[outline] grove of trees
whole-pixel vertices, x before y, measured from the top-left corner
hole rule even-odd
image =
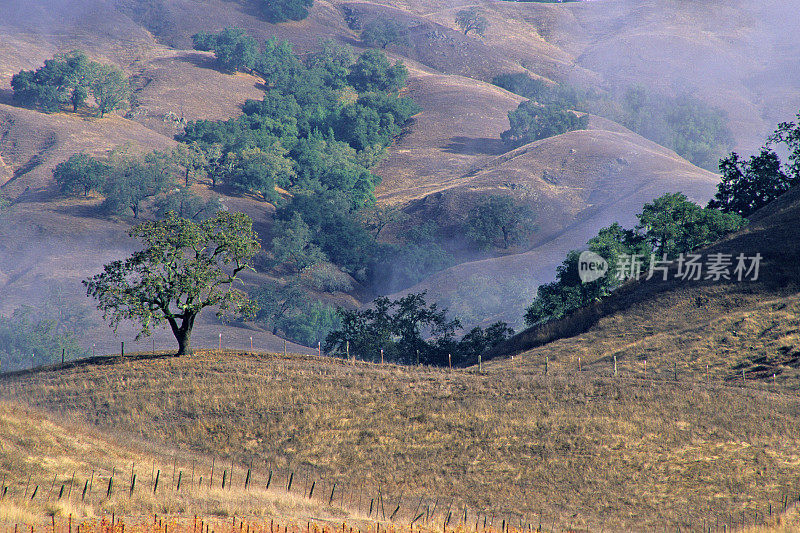
[[[708,206],[746,217],[769,203],[794,186],[800,184],[800,113],[797,122],[782,122],[759,153],[744,161],[734,151],[720,161],[719,166],[722,177],[717,193]],[[783,164],[775,149],[775,145],[782,145],[788,154],[788,165]]]
[[[56,183],[61,191],[68,194],[88,196],[90,192],[100,193],[105,197],[100,209],[107,214],[122,215],[129,213],[138,219],[144,203],[152,199],[155,214],[160,217],[169,211],[175,211],[180,216],[194,220],[200,220],[212,216],[223,207],[217,198],[203,199],[189,189],[189,174],[197,169],[197,160],[187,156],[187,151],[183,146],[167,151],[156,151],[144,154],[135,152],[127,145],[114,150],[106,157],[100,158],[89,155],[83,152],[72,155],[68,160],[57,165],[53,171]],[[185,182],[186,187],[177,187],[179,182]]]
[[[393,20],[382,18],[377,18],[365,24],[359,38],[368,46],[385,49],[391,44],[402,46],[408,44],[408,40],[405,34],[406,30],[403,26]]]
[[[264,99],[246,101],[241,116],[225,121],[195,121],[188,124],[179,139],[207,156],[209,176],[274,203],[277,207],[271,249],[274,267],[293,275],[313,265],[335,264],[339,269],[363,282],[373,279],[379,263],[386,265],[387,249],[378,243],[360,213],[374,205],[374,189],[380,179],[369,170],[380,160],[384,150],[402,130],[405,123],[420,110],[411,98],[399,95],[407,79],[407,70],[400,62],[392,63],[380,49],[370,49],[356,57],[351,50],[329,41],[322,42],[318,50],[300,59],[287,42],[270,39],[256,50],[254,41],[240,30],[229,28],[218,34],[198,34],[194,37],[195,47],[213,50],[220,63],[230,69],[251,70],[265,79]]]
[[[52,59],[46,60],[44,65],[34,71],[21,71],[12,77],[11,83],[15,101],[26,106],[35,106],[48,113],[59,112],[64,105],[71,105],[74,112],[86,104],[90,95],[93,99],[101,118],[106,114],[129,104],[131,93],[129,80],[122,70],[112,65],[107,65],[92,61],[81,51],[76,50],[57,55]]]
[[[534,230],[534,215],[529,206],[516,204],[512,197],[494,195],[482,201],[471,210],[465,223],[467,237],[483,250],[496,246],[506,249],[510,246],[519,243]]]
[[[588,249],[603,257],[609,264],[608,274],[594,281],[583,282],[579,275],[579,250],[572,250],[556,271],[556,280],[540,286],[535,299],[525,312],[525,324],[533,325],[560,318],[569,312],[606,297],[627,278],[616,276],[623,257],[638,256],[641,260],[641,272],[647,272],[652,258],[672,260],[683,254],[713,243],[724,236],[741,228],[747,222],[736,213],[725,213],[709,207],[703,208],[692,202],[682,192],[664,195],[645,205],[638,217],[639,223],[632,229],[626,229],[615,223],[599,231],[598,235],[588,242]]]
[[[455,333],[461,326],[459,320],[447,318],[447,309],[440,309],[435,303],[427,304],[425,291],[409,294],[396,300],[381,297],[374,300],[370,308],[363,311],[338,308],[337,312],[341,320],[341,328],[331,332],[324,343],[326,352],[369,360],[379,359],[381,350],[386,361],[404,364],[422,364],[447,366],[451,359],[453,364],[474,363],[478,355],[514,334],[513,330],[501,321],[484,330],[478,326],[459,339],[455,339]]]
[[[259,0],[260,8],[262,13],[267,21],[274,23],[285,22],[291,20],[297,21],[305,19],[308,15],[308,10],[313,4],[313,0]]]
[[[724,112],[688,95],[668,96],[653,92],[641,86],[630,87],[623,91],[600,93],[592,90],[586,91],[537,79],[523,73],[498,75],[493,79],[493,83],[531,100],[534,104],[525,102],[519,107],[527,110],[523,113],[518,110],[517,123],[506,135],[511,142],[519,140],[521,131],[525,139],[533,139],[536,135],[529,135],[527,131],[540,129],[539,122],[555,124],[549,131],[543,129],[541,135],[553,134],[565,129],[563,123],[567,113],[573,110],[602,116],[615,121],[643,136],[673,150],[696,165],[709,170],[717,170],[718,161],[732,146],[733,138],[726,124],[727,117]],[[539,105],[541,118],[532,121],[529,116],[535,104]]]
[[[510,129],[501,133],[501,138],[511,146],[518,146],[578,129],[585,129],[588,124],[589,119],[587,115],[579,115],[572,111],[553,104],[543,106],[534,101],[528,100],[520,104],[516,110],[509,112]]]

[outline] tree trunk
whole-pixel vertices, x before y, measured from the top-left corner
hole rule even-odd
[[[168,319],[168,321],[179,346],[178,351],[176,355],[191,355],[192,351],[190,342],[194,321],[196,317],[196,313],[183,318],[180,327],[175,319]]]
[[[192,351],[190,345],[191,330],[184,330],[182,327],[176,335],[175,334],[179,346],[178,350],[177,355],[191,355]]]

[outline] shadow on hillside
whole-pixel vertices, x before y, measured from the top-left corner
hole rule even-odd
[[[230,74],[230,73],[219,68],[215,58],[203,54],[199,52],[188,52],[176,58],[179,61],[188,63],[199,68],[209,69],[224,74]]]
[[[56,212],[74,217],[83,218],[102,218],[105,214],[97,202],[89,204],[76,204],[63,206],[59,206],[54,209]],[[53,199],[58,198],[59,194],[52,194]]]
[[[505,153],[508,149],[507,145],[500,139],[486,138],[452,137],[449,144],[444,147],[444,151],[448,153],[467,155],[499,155]]]
[[[13,96],[13,89],[0,89],[0,104],[14,105]]]

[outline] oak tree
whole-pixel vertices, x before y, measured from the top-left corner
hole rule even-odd
[[[234,314],[245,317],[254,316],[256,307],[236,284],[241,282],[239,275],[244,270],[252,270],[251,261],[261,247],[249,217],[242,213],[219,212],[216,216],[199,223],[180,218],[171,212],[163,220],[145,222],[132,228],[130,235],[144,243],[144,249],[133,253],[128,259],[115,261],[104,266],[103,272],[83,281],[87,289],[87,295],[98,300],[98,307],[115,330],[122,320],[136,321],[141,327],[136,339],[151,335],[153,327],[168,323],[178,343],[178,355],[191,353],[190,339],[196,318],[202,310],[208,307],[216,307],[218,317],[222,319]]]

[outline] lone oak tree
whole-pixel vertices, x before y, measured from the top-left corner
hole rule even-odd
[[[250,218],[242,213],[220,212],[214,217],[199,223],[180,218],[171,212],[162,220],[145,222],[132,228],[129,235],[142,241],[146,247],[124,261],[118,260],[104,266],[104,272],[83,281],[89,296],[98,299],[98,307],[115,330],[123,319],[139,322],[142,326],[137,338],[151,335],[153,326],[168,323],[179,344],[178,355],[191,354],[190,339],[195,320],[202,309],[212,306],[217,307],[217,316],[223,318],[233,313],[246,317],[254,316],[256,307],[243,291],[234,287],[240,272],[252,268],[250,261],[261,248]]]

